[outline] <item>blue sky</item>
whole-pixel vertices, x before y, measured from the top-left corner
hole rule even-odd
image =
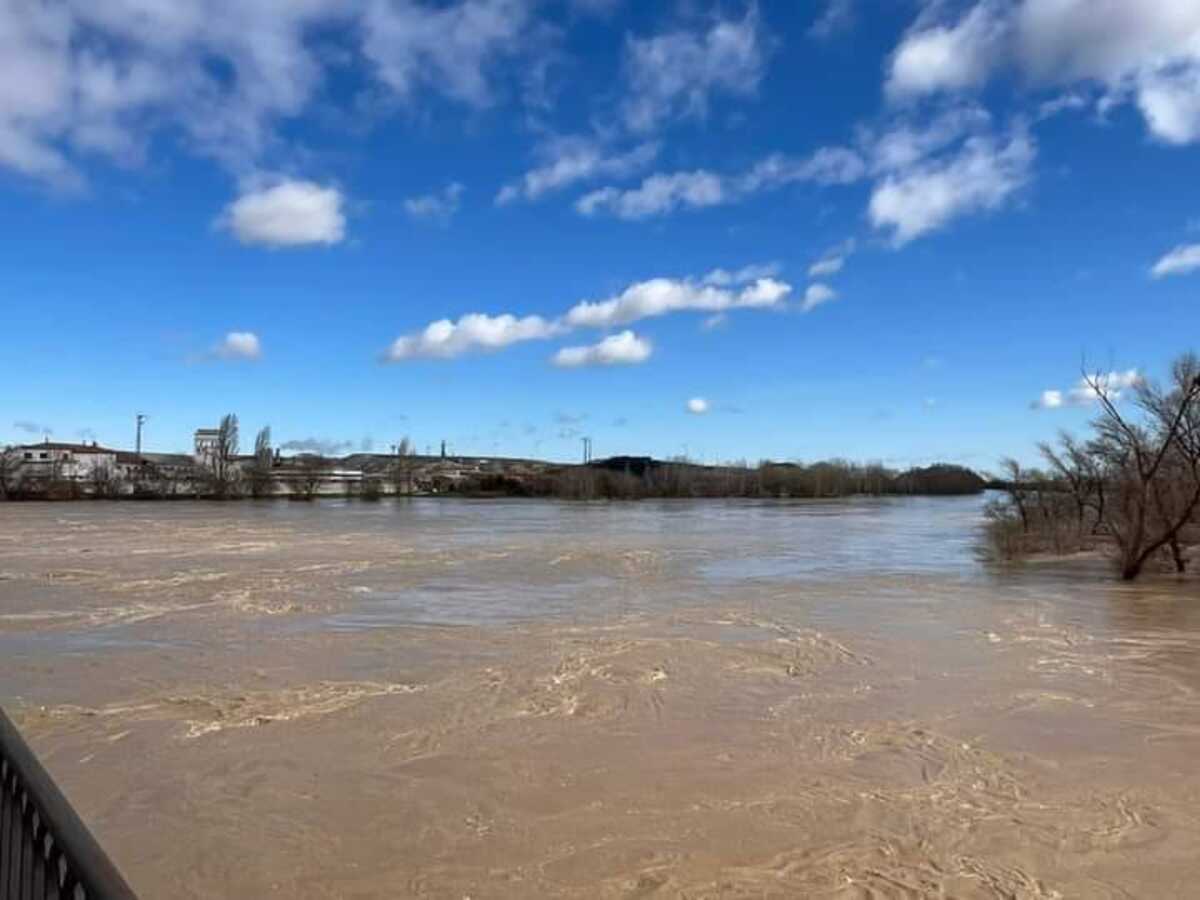
[[[812,0],[636,2],[632,0],[105,0],[14,0],[0,8],[0,261],[3,322],[0,443],[53,437],[131,446],[135,412],[148,413],[147,447],[186,450],[192,430],[235,410],[247,435],[266,423],[283,446],[383,450],[406,434],[422,449],[446,440],[455,452],[577,458],[585,434],[597,453],[688,454],[705,460],[846,457],[902,465],[949,459],[986,469],[1007,452],[1031,459],[1033,442],[1085,425],[1092,409],[1077,385],[1082,360],[1120,380],[1161,374],[1171,357],[1192,346],[1200,316],[1200,6],[1169,0]]]

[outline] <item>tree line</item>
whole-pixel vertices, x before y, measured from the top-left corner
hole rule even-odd
[[[879,464],[858,464],[839,459],[808,464],[763,461],[756,466],[745,463],[709,467],[681,460],[664,461],[616,458],[579,466],[567,466],[528,477],[516,477],[502,473],[486,474],[462,480],[450,489],[462,493],[552,497],[571,500],[677,498],[788,498],[809,499],[897,495],[957,495],[983,492],[985,481],[970,469],[944,464],[898,472]]]

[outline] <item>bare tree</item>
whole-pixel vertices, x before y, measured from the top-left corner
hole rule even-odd
[[[1007,476],[1005,482],[1005,491],[1008,495],[1010,501],[1019,514],[1023,533],[1030,529],[1029,504],[1027,500],[1025,482],[1027,475],[1023,471],[1019,462],[1015,458],[1007,457],[1001,460],[1001,466],[1003,473]]]
[[[1104,521],[1117,546],[1120,576],[1127,581],[1137,577],[1149,559],[1164,548],[1169,549],[1178,572],[1187,566],[1180,544],[1180,531],[1191,521],[1200,502],[1200,361],[1190,353],[1173,363],[1170,386],[1163,388],[1144,380],[1136,386],[1136,404],[1146,417],[1145,425],[1129,421],[1117,408],[1119,393],[1102,373],[1085,374],[1084,381],[1100,403],[1101,413],[1094,424],[1098,436],[1091,446],[1098,457],[1111,495],[1104,508]]]
[[[299,495],[302,499],[311,500],[318,494],[323,476],[323,472],[327,465],[326,461],[319,455],[306,455],[297,458],[300,474],[296,484],[299,489]]]
[[[0,449],[0,499],[8,499],[16,490],[19,479],[19,471],[21,464],[19,453],[12,447],[6,446]]]
[[[395,447],[395,459],[392,465],[390,473],[394,492],[398,494],[412,492],[413,445],[406,435]]]
[[[270,426],[261,429],[256,436],[254,459],[249,472],[251,493],[255,498],[272,496],[274,490],[273,455],[271,444],[271,435]]]
[[[98,462],[90,468],[89,477],[92,497],[100,499],[111,499],[120,495],[122,482],[119,476],[107,462]]]
[[[221,418],[216,443],[208,460],[214,491],[218,497],[225,498],[234,492],[237,478],[236,458],[239,452],[239,426],[236,414],[230,413]]]

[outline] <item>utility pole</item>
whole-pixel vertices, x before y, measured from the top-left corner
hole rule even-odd
[[[148,417],[145,414],[139,413],[136,416],[136,455],[140,460],[142,451],[142,429],[144,424]]]
[[[581,438],[583,449],[583,463],[586,464],[591,462],[592,458],[592,442],[591,438],[586,436]]]

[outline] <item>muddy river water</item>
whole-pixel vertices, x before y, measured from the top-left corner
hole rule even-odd
[[[0,504],[0,699],[142,898],[922,897],[1200,897],[1200,581],[1157,576],[1131,587],[1114,582],[1101,559],[990,568],[976,559],[980,498],[782,502],[683,502],[608,504],[420,499],[396,502]]]

